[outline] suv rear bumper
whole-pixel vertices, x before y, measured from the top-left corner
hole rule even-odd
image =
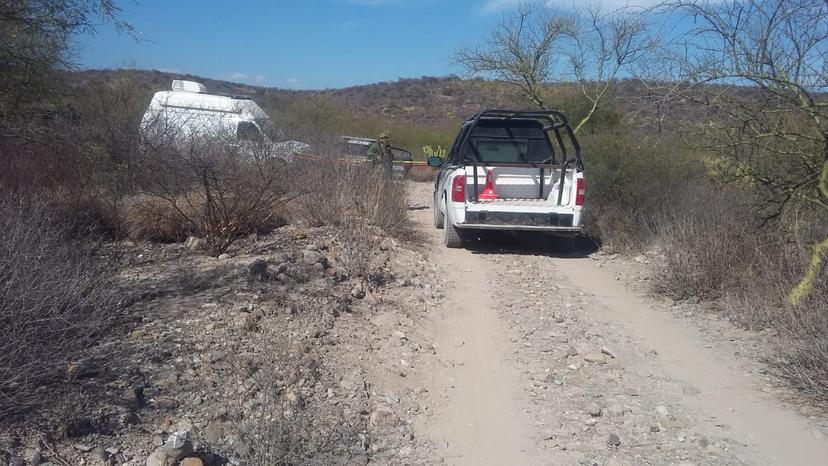
[[[511,230],[555,232],[565,234],[575,235],[581,231],[580,226],[573,226],[574,215],[567,213],[511,212],[499,212],[483,211],[479,212],[467,211],[465,217],[465,222],[456,224],[457,228],[470,229]]]
[[[507,226],[512,227],[519,226],[542,227],[567,228],[573,227],[574,218],[574,214],[570,213],[544,212],[485,211],[473,211],[469,210],[465,212],[465,223],[472,224],[479,224],[493,226]]]
[[[512,231],[533,231],[554,233],[563,236],[575,236],[581,232],[581,227],[567,227],[545,226],[524,225],[518,224],[486,224],[463,223],[454,225],[458,228],[466,230],[489,230]]]
[[[555,233],[564,236],[573,236],[581,232],[580,219],[582,210],[569,208],[552,211],[547,207],[539,206],[532,208],[520,207],[498,210],[474,210],[463,204],[450,202],[446,211],[446,220],[458,228],[471,230],[536,231]]]

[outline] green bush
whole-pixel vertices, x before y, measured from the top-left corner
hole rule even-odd
[[[614,131],[604,131],[585,134],[579,138],[583,149],[587,187],[585,232],[610,248],[624,251],[642,248],[652,240],[656,226],[653,221],[658,214],[692,206],[696,192],[713,189],[705,178],[704,168],[698,157],[670,141],[652,141],[639,139],[627,129],[620,127]]]

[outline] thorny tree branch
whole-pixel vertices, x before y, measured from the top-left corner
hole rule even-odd
[[[695,131],[699,145],[719,155],[722,166],[735,174],[731,179],[760,191],[766,205],[775,206],[776,216],[798,203],[808,203],[817,211],[828,213],[828,93],[828,3],[824,0],[726,0],[719,2],[700,0],[670,0],[661,6],[662,10],[691,16],[695,21],[695,28],[675,41],[670,52],[679,74],[670,77],[683,85],[671,89],[675,96],[702,103],[719,115],[716,125],[705,127],[702,133]],[[804,276],[788,296],[789,302],[798,303],[808,295],[816,280],[823,272],[825,256],[828,252],[828,236],[811,247],[811,257]]]

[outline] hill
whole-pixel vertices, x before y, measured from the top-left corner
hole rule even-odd
[[[271,115],[278,114],[284,106],[298,99],[323,98],[330,99],[347,112],[360,115],[373,115],[379,118],[405,123],[424,124],[440,124],[465,118],[484,108],[526,106],[514,90],[504,85],[478,80],[453,77],[425,77],[349,87],[340,89],[314,90],[292,90],[248,85],[184,74],[176,74],[153,70],[90,70],[65,73],[64,78],[74,89],[109,85],[120,80],[128,80],[146,93],[148,101],[154,91],[168,89],[173,78],[203,82],[210,92],[248,95],[252,97]]]
[[[396,144],[412,149],[416,153],[425,145],[448,147],[464,119],[486,108],[532,108],[515,88],[505,84],[475,79],[463,79],[456,77],[425,77],[326,90],[293,90],[249,85],[182,74],[176,74],[152,70],[88,70],[64,73],[64,78],[69,87],[80,92],[88,92],[121,84],[137,97],[136,108],[145,108],[154,92],[167,89],[173,79],[195,80],[204,84],[210,92],[249,95],[270,115],[288,138],[327,144],[334,143],[339,136],[345,134],[371,136],[383,130],[391,130]],[[594,117],[593,127],[606,129],[625,119],[631,122],[629,130],[641,136],[661,131],[663,120],[659,118],[660,107],[650,105],[653,100],[648,87],[637,81],[621,81],[616,87],[615,93]],[[561,109],[575,122],[588,110],[577,86],[565,83],[548,85],[548,100],[554,108]],[[691,108],[689,104],[672,103],[671,118],[700,121],[698,108]]]

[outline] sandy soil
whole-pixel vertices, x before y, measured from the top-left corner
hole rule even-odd
[[[746,372],[723,345],[709,345],[696,325],[660,309],[657,302],[626,285],[604,260],[556,255],[538,238],[500,236],[475,238],[462,250],[449,250],[440,244],[441,231],[432,228],[430,208],[415,211],[415,217],[427,240],[426,250],[445,298],[417,330],[435,346],[435,357],[421,362],[426,367],[419,381],[427,388],[428,414],[414,417],[415,428],[429,439],[435,455],[447,464],[467,465],[544,464],[708,464],[805,465],[828,464],[828,447],[822,427],[772,398],[763,388],[767,382],[756,373]],[[409,188],[414,205],[430,206],[431,184],[415,184]]]

